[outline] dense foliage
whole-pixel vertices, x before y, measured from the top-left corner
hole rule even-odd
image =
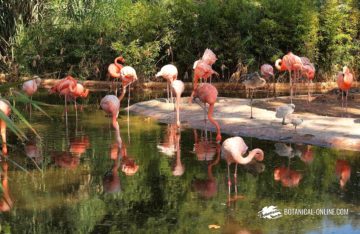
[[[133,1],[129,0],[38,0],[26,1],[2,0],[0,6],[0,27],[1,62],[0,69],[15,76],[19,74],[36,74],[62,77],[69,73],[84,79],[105,79],[107,65],[112,62],[114,57],[121,54],[125,57],[127,64],[134,66],[141,78],[145,81],[151,79],[158,68],[167,63],[175,63],[180,71],[180,76],[190,77],[193,62],[200,57],[205,48],[210,47],[220,58],[215,65],[216,70],[222,70],[227,76],[236,70],[239,63],[254,71],[263,63],[273,63],[278,58],[291,51],[298,55],[307,56],[316,64],[318,79],[332,78],[343,65],[348,65],[358,75],[360,68],[360,21],[359,4],[357,0],[256,0],[206,0],[202,1],[182,0]]]

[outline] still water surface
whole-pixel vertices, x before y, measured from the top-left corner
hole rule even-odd
[[[122,148],[118,147],[116,134],[102,110],[88,106],[80,113],[77,123],[72,108],[69,115],[69,125],[66,129],[61,107],[46,108],[53,120],[48,119],[38,112],[33,113],[31,121],[41,136],[41,140],[35,138],[24,144],[17,141],[10,132],[9,139],[9,160],[1,161],[3,190],[1,201],[0,227],[2,233],[206,233],[210,232],[219,233],[360,233],[359,176],[360,157],[358,153],[311,146],[288,144],[245,138],[249,149],[260,148],[265,152],[264,162],[254,162],[246,166],[239,165],[235,176],[235,164],[219,155],[219,147],[211,141],[216,139],[211,133],[192,129],[183,129],[179,134],[172,125],[159,124],[145,117],[131,115],[129,127],[125,112],[119,119]],[[317,213],[321,209],[335,209],[336,215],[285,215],[284,209],[307,209]],[[259,211],[268,206],[275,206],[283,215],[275,219],[266,219],[259,216]],[[219,229],[209,229],[209,225],[219,225]]]

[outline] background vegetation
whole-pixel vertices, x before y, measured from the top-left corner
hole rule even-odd
[[[191,79],[192,63],[200,57],[205,48],[210,47],[220,58],[215,65],[215,69],[224,73],[227,79],[241,64],[251,70],[257,70],[262,63],[273,63],[278,58],[291,51],[299,55],[308,57],[317,65],[317,79],[333,79],[333,75],[344,65],[349,65],[355,74],[359,74],[360,66],[360,8],[357,0],[226,0],[205,0],[201,1],[183,0],[132,1],[128,0],[0,0],[0,69],[15,79],[20,75],[33,74],[60,77],[71,74],[83,79],[91,79],[102,80],[106,79],[106,69],[116,55],[122,54],[129,65],[134,66],[143,81],[147,81],[152,78],[156,70],[163,65],[172,62],[178,66],[182,78]]]

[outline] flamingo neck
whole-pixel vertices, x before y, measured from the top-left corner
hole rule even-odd
[[[282,63],[282,60],[281,59],[277,59],[275,63],[275,66],[277,70],[281,71],[282,69],[280,63]]]
[[[122,93],[121,94],[118,98],[120,102],[121,102],[124,97],[126,93],[126,87],[128,87],[123,85],[122,89]]]
[[[243,157],[239,151],[239,154],[237,158],[236,156],[236,161],[241,164],[246,164],[250,163],[253,159],[254,157],[259,161],[261,161],[263,157],[263,151],[259,149],[255,149],[251,151],[250,151],[247,157]]]
[[[216,141],[219,142],[221,141],[221,132],[220,127],[217,121],[214,120],[212,116],[213,114],[214,108],[214,104],[210,104],[208,112],[208,118],[210,122],[214,125],[215,125],[217,132]]]

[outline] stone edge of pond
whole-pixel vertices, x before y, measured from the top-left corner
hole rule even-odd
[[[222,133],[247,137],[253,137],[261,139],[301,144],[308,144],[339,149],[355,151],[360,151],[360,126],[359,119],[321,116],[308,113],[296,115],[304,120],[303,124],[299,126],[296,133],[291,124],[283,126],[280,119],[275,118],[275,111],[268,110],[257,108],[253,108],[254,119],[249,119],[250,110],[249,101],[245,99],[219,97],[218,101],[215,105],[214,117],[220,124]],[[161,98],[137,103],[129,107],[130,111],[140,115],[150,117],[162,123],[175,123],[175,117],[173,104],[166,103],[165,99]],[[180,117],[183,127],[188,127],[198,129],[205,129],[204,113],[200,106],[194,103],[189,106],[186,96],[182,101]],[[207,129],[211,131],[215,131],[214,125],[207,123]]]

